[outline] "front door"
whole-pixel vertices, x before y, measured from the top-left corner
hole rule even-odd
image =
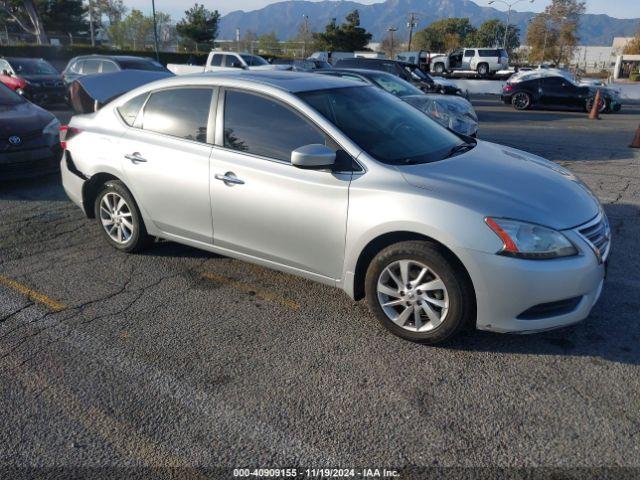
[[[567,80],[560,77],[548,77],[540,80],[541,103],[551,106],[576,106],[575,96],[575,86]]]
[[[212,153],[211,172],[212,177],[211,194],[214,228],[214,245],[280,265],[332,279],[340,278],[343,265],[349,188],[351,173],[337,173],[327,170],[301,170],[290,163],[291,151],[304,145],[321,143],[330,145],[330,140],[314,125],[299,113],[275,99],[239,90],[227,90],[220,105],[224,110],[218,118],[224,117],[222,140]]]
[[[211,244],[213,237],[209,191],[209,165],[212,148],[213,133],[210,128],[210,112],[214,90],[210,88],[192,87],[182,87],[152,92],[138,118],[137,128],[128,129],[121,143],[121,155],[127,183],[135,197],[147,213],[156,227],[163,232],[182,238]]]

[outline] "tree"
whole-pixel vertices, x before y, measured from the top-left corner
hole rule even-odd
[[[48,39],[38,10],[33,0],[0,0],[0,10],[5,18],[9,18],[22,30],[35,36],[39,45],[43,45],[48,43]]]
[[[527,33],[527,44],[531,47],[530,60],[542,62],[550,58],[555,65],[568,64],[572,57],[579,40],[577,33],[580,15],[584,14],[586,9],[584,0],[552,0],[551,5],[547,6],[543,13],[536,15],[530,24]]]
[[[258,41],[258,36],[252,30],[248,29],[245,32],[241,40],[239,48],[242,51],[253,53],[254,45]]]
[[[92,0],[91,4],[94,10],[94,17],[98,23],[102,24],[102,17],[106,16],[110,25],[120,22],[125,15],[126,15],[127,9],[124,5],[123,0]]]
[[[335,17],[325,28],[325,32],[314,34],[314,39],[327,50],[334,51],[357,51],[365,49],[373,36],[360,26],[360,19],[358,10],[354,10],[345,17],[346,22],[338,26]]]
[[[208,10],[202,5],[196,4],[191,8],[185,12],[185,18],[178,23],[176,29],[178,34],[191,40],[196,44],[196,51],[198,43],[206,43],[212,45],[217,37],[220,15],[217,10],[213,11]]]
[[[274,31],[270,33],[261,35],[258,38],[258,50],[260,54],[271,55],[277,55],[280,51],[280,45],[277,37]]]
[[[640,53],[640,31],[637,32],[635,36],[625,47],[623,51],[624,54],[633,55],[639,55]]]
[[[476,30],[471,24],[468,18],[447,18],[432,23],[422,30],[418,31],[415,35],[414,40],[415,49],[427,50],[433,52],[446,52],[461,47],[467,43],[467,38],[475,34]]]
[[[505,24],[501,21],[497,19],[493,19],[485,22],[474,32],[467,37],[464,47],[483,47],[490,48],[501,47],[504,39],[505,28]],[[511,53],[520,46],[520,30],[518,26],[514,25],[509,25],[509,30],[507,35],[506,50]]]
[[[144,15],[140,10],[132,9],[129,15],[120,22],[110,26],[109,32],[114,43],[120,46],[135,49],[144,49],[146,42],[148,36],[152,34],[153,30],[153,19]]]
[[[38,7],[45,30],[49,32],[62,33],[74,35],[87,32],[89,28],[86,18],[88,11],[84,6],[82,0],[43,0],[38,2]]]

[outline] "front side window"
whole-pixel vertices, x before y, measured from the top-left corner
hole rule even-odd
[[[376,87],[356,86],[305,92],[297,95],[324,116],[372,157],[384,163],[396,165],[406,165],[433,162],[447,158],[454,147],[461,144],[461,139],[435,122],[416,108]]]
[[[139,112],[143,105],[148,95],[149,94],[145,93],[136,97],[135,97],[116,109],[124,120],[129,126],[134,126],[137,117]]]
[[[209,115],[213,91],[209,88],[182,88],[163,90],[152,93],[144,108],[142,124],[142,129],[154,132],[194,141],[206,143]]]
[[[237,68],[242,68],[243,66],[239,59],[236,56],[232,55],[225,55],[225,65],[226,67]]]
[[[291,158],[291,152],[300,147],[311,144],[325,144],[325,136],[304,118],[282,104],[259,95],[231,90],[226,92],[224,106],[224,147],[230,149],[288,162]]]

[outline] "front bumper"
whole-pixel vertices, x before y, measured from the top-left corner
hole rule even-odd
[[[59,167],[58,161],[60,157],[61,150],[58,144],[53,146],[33,148],[0,152],[0,180],[13,180],[38,176],[57,172]]]
[[[43,105],[67,103],[67,93],[66,89],[57,87],[55,88],[30,88],[27,86],[24,91],[24,96],[34,103]]]
[[[599,298],[604,284],[605,270],[604,264],[600,263],[586,242],[582,241],[580,256],[542,261],[517,259],[499,255],[469,250],[463,251],[461,259],[467,268],[471,277],[476,291],[477,307],[477,329],[506,333],[529,333],[559,328],[579,322],[586,318]],[[563,301],[576,298],[575,304],[568,310],[551,311],[545,315],[527,319],[524,313],[535,307]]]
[[[511,95],[509,95],[501,94],[501,101],[506,104],[511,104],[511,99],[512,99]]]

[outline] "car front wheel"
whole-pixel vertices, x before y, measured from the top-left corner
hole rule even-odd
[[[598,113],[603,113],[607,110],[608,106],[606,101],[604,98],[600,97],[598,107]],[[595,97],[588,98],[585,104],[585,108],[586,112],[590,113],[592,109],[595,101]]]
[[[530,108],[532,102],[531,97],[528,93],[524,92],[519,92],[514,94],[512,98],[512,103],[513,107],[517,110],[525,110]]]
[[[134,252],[142,250],[148,243],[148,236],[139,210],[131,194],[122,182],[115,180],[106,182],[96,198],[94,208],[95,216],[99,223],[101,231],[108,242],[117,249],[126,252]]]
[[[431,344],[442,342],[452,337],[472,319],[475,304],[473,290],[465,276],[458,266],[434,244],[424,241],[408,241],[391,245],[379,253],[370,264],[366,276],[365,291],[369,308],[386,329],[398,336],[415,342]]]

